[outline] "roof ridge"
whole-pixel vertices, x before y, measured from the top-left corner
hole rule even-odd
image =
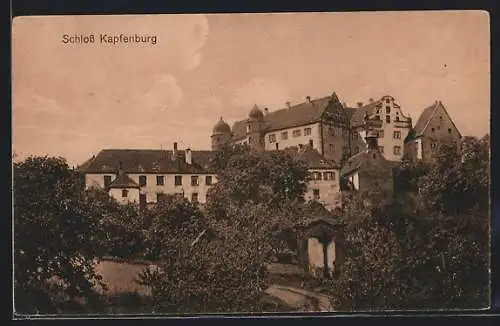
[[[423,133],[426,129],[428,126],[430,122],[434,116],[437,110],[439,102],[436,100],[434,104],[434,108],[431,114],[427,120],[427,121],[424,127],[420,133],[423,134]]]

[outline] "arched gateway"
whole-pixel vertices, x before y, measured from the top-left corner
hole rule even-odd
[[[342,265],[344,260],[344,226],[332,217],[330,212],[314,210],[309,212],[310,216],[305,216],[303,221],[299,224],[299,258],[302,265],[306,271],[314,277],[323,278],[329,278],[338,276],[341,272]]]

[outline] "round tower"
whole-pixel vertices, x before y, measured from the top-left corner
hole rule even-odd
[[[224,121],[222,117],[221,116],[218,122],[217,122],[213,128],[213,131],[211,136],[212,150],[217,151],[215,150],[220,150],[223,146],[224,145],[228,143],[232,135],[230,126]]]
[[[248,116],[247,125],[247,133],[248,144],[252,147],[256,149],[264,149],[264,138],[263,132],[265,128],[264,113],[255,104],[250,111]]]

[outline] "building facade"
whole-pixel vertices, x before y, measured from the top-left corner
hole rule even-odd
[[[439,149],[441,144],[450,144],[454,142],[458,144],[462,136],[445,107],[441,101],[435,101],[434,104],[424,109],[417,122],[405,140],[405,157],[410,161],[421,160],[425,162],[430,162],[435,152]]]
[[[134,202],[143,205],[157,203],[164,194],[183,196],[192,202],[205,203],[208,190],[217,180],[217,175],[210,165],[211,160],[216,156],[214,151],[205,151],[179,150],[175,142],[173,151],[159,150],[139,150],[111,149],[103,150],[79,168],[85,173],[86,188],[95,187],[104,189],[120,203]]]
[[[222,119],[214,127],[212,138],[212,149],[217,150],[222,144],[229,143],[248,144],[254,148],[262,150],[280,150],[291,146],[308,145],[316,150],[322,155],[338,164],[342,164],[348,158],[366,149],[366,144],[364,140],[367,130],[374,130],[378,133],[380,149],[386,159],[393,161],[401,161],[404,153],[404,140],[411,129],[411,119],[405,115],[392,96],[385,96],[364,106],[360,102],[357,108],[351,108],[341,103],[335,92],[331,96],[312,100],[307,96],[305,102],[292,106],[288,102],[286,108],[272,111],[266,108],[262,111],[256,105],[251,109],[247,119],[235,122],[231,129]]]

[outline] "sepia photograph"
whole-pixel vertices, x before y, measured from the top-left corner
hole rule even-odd
[[[487,11],[433,11],[188,14],[19,16],[12,20],[12,154],[13,316],[155,315],[268,314],[485,310],[491,308],[490,279],[490,19]]]

